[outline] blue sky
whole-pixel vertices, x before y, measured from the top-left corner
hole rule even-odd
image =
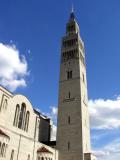
[[[14,46],[19,53],[22,63],[24,64],[24,70],[20,75],[15,73],[14,78],[20,79],[21,75],[24,80],[18,88],[11,89],[9,84],[8,87],[16,93],[20,93],[27,96],[35,107],[40,108],[41,112],[48,113],[51,111],[49,106],[57,106],[58,100],[58,90],[59,72],[60,54],[61,38],[65,33],[65,26],[68,20],[72,3],[74,4],[75,14],[80,27],[80,33],[85,45],[87,69],[88,91],[89,99],[91,100],[90,107],[94,106],[94,110],[98,113],[99,121],[95,119],[98,123],[92,125],[92,143],[94,150],[98,149],[101,151],[99,154],[108,158],[111,152],[108,154],[107,146],[118,145],[120,131],[119,118],[116,118],[115,114],[119,113],[120,77],[120,0],[102,0],[98,1],[94,0],[62,0],[58,1],[52,0],[53,1],[39,0],[1,0],[0,5],[0,44],[5,45]],[[3,86],[3,76],[0,71],[0,82]],[[112,114],[106,115],[102,112],[104,110]],[[101,117],[106,120],[101,122]],[[114,103],[117,109],[115,111]],[[91,109],[91,115],[94,115]],[[99,123],[105,123],[104,126]],[[111,160],[115,160],[116,156]],[[25,58],[21,57],[23,54]],[[101,105],[103,109],[101,112]],[[107,122],[111,120],[109,124]],[[110,125],[112,122],[112,128]]]

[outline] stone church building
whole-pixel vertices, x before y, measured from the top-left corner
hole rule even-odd
[[[10,92],[6,89],[0,86],[0,160],[96,160],[95,156],[91,155],[90,142],[90,133],[89,120],[88,103],[87,90],[86,69],[84,48],[84,44],[80,36],[79,26],[76,21],[73,10],[70,15],[70,18],[66,26],[66,33],[62,40],[61,56],[60,67],[59,95],[58,108],[58,113],[57,136],[56,141],[51,141],[51,137],[52,121],[48,117],[44,116],[39,112],[35,110],[29,100],[24,96],[19,94],[15,95]]]

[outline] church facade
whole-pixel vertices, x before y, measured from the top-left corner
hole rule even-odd
[[[45,116],[44,116],[34,109],[30,102],[25,96],[21,95],[14,95],[4,88],[0,86],[0,160],[52,160],[57,160],[58,151],[55,149],[45,144],[50,141],[52,124],[50,119]]]
[[[58,111],[57,137],[56,141],[51,140],[52,121],[48,117],[44,116],[39,112],[35,110],[29,100],[24,96],[19,94],[15,95],[10,92],[6,89],[0,86],[0,160],[95,160],[96,158],[91,154],[90,143],[90,132],[89,121],[88,102],[87,91],[86,68],[85,61],[84,44],[80,36],[79,27],[76,21],[73,11],[72,10],[69,21],[66,27],[66,35],[62,39],[61,59],[60,68],[59,94]]]

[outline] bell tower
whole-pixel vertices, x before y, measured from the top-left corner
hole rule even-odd
[[[80,36],[80,33],[78,24],[75,18],[75,15],[73,10],[71,11],[69,20],[66,26],[66,33],[62,40],[61,56],[60,69],[59,93],[58,112],[58,119],[57,140],[57,148],[59,151],[59,160],[91,160],[90,147],[90,130],[89,123],[88,102],[87,89],[86,72],[85,57],[84,44]],[[87,155],[90,154],[90,156]]]

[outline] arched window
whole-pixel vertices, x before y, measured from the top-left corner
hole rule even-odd
[[[27,131],[28,131],[29,121],[30,112],[28,111],[27,110],[25,122],[25,126],[24,130]]]
[[[42,157],[41,160],[44,160],[44,157]]]
[[[13,151],[12,149],[11,154],[10,160],[13,160],[14,156],[14,149]]]
[[[14,117],[14,121],[13,125],[17,127],[18,125],[19,114],[20,110],[20,107],[17,103],[16,107],[15,116]]]
[[[26,111],[26,107],[24,103],[23,103],[21,107],[21,109],[19,119],[18,128],[22,129],[22,128],[24,124],[23,125],[25,112]]]
[[[1,156],[4,157],[5,145],[5,143],[2,144],[1,152]]]
[[[25,126],[26,114],[26,104],[24,103],[22,103],[22,105],[24,108],[24,110],[22,120],[22,128],[23,130]]]
[[[7,99],[5,99],[3,105],[3,109],[7,109],[7,105],[8,105]]]

